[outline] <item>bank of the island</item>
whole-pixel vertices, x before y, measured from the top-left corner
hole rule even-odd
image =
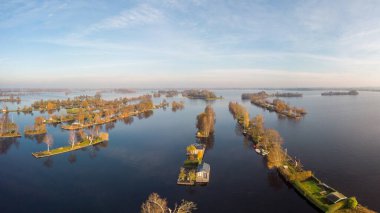
[[[295,189],[303,196],[323,212],[374,212],[359,204],[355,197],[347,197],[335,189],[315,177],[312,171],[306,170],[303,167],[300,162],[292,158],[282,147],[283,141],[279,133],[275,130],[265,128],[263,116],[259,115],[251,119],[250,120],[248,112],[241,104],[230,102],[229,109],[234,118],[237,122],[243,133],[243,135],[253,142],[257,152],[265,157],[267,161],[267,166],[271,169],[277,169],[283,178],[287,181],[292,184]]]

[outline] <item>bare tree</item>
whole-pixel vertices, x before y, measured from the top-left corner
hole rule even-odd
[[[44,140],[43,138],[43,142],[47,145],[47,151],[50,152],[50,146],[54,145],[53,144],[53,139],[52,135],[45,135]]]
[[[166,199],[165,198],[161,198],[157,193],[151,193],[153,194],[149,195],[148,200],[142,204],[141,209],[141,213],[190,213],[193,211],[191,210],[196,210],[196,204],[192,202],[183,200],[182,201],[179,206],[176,203],[174,210],[170,209],[167,205],[168,204]]]
[[[69,140],[69,144],[71,145],[71,149],[73,149],[76,142],[76,136],[74,131],[70,131]]]

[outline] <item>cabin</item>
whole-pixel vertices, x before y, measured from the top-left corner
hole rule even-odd
[[[335,191],[336,192],[333,192],[329,194],[326,196],[327,200],[331,202],[333,204],[337,203],[343,200],[347,199],[347,197],[340,193]]]
[[[196,174],[196,183],[203,184],[205,184],[209,182],[210,174],[210,165],[206,163],[203,163],[198,166]]]

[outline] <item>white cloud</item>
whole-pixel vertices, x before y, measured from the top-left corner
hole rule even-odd
[[[142,25],[156,23],[162,20],[164,16],[160,11],[146,4],[141,4],[136,7],[122,11],[119,15],[110,17],[103,20],[90,26],[75,36],[83,36],[105,30],[109,30],[120,29],[126,28],[138,25]]]

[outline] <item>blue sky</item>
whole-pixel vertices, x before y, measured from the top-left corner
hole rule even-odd
[[[380,86],[380,0],[328,0],[236,1],[171,0],[123,1],[36,1],[30,0],[7,1],[0,1],[0,87],[213,87],[343,87]]]

